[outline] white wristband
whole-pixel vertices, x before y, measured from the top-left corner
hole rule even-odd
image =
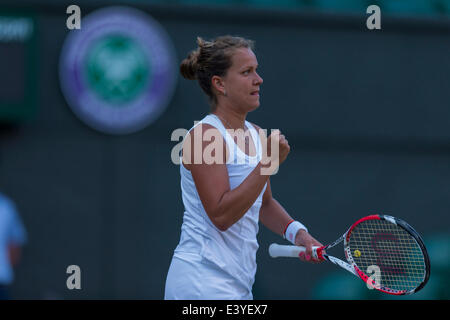
[[[286,239],[295,245],[295,238],[297,234],[297,232],[301,229],[306,230],[304,231],[308,232],[307,228],[302,224],[298,221],[292,221],[288,226],[284,235],[285,239]]]

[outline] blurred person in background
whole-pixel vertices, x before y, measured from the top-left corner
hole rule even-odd
[[[21,248],[26,242],[26,231],[18,214],[14,203],[4,195],[0,193],[0,300],[6,300],[10,299],[9,289],[13,282],[14,278],[13,268],[18,264],[21,257]]]
[[[259,107],[259,90],[263,80],[257,73],[258,62],[253,51],[253,41],[239,37],[221,36],[209,42],[197,37],[198,48],[190,53],[181,63],[180,71],[184,78],[197,81],[210,100],[211,112],[191,129],[184,139],[182,162],[180,166],[182,197],[185,209],[180,240],[173,256],[166,280],[165,299],[246,300],[253,299],[252,291],[256,270],[256,253],[259,246],[257,240],[259,220],[269,229],[294,244],[306,247],[306,253],[299,258],[309,262],[318,262],[312,256],[312,246],[322,246],[307,231],[305,226],[292,218],[272,195],[269,177],[286,158],[290,150],[288,142],[284,135],[272,133],[267,140],[260,136],[261,128],[245,120],[247,114]],[[209,134],[213,134],[215,143],[222,142],[216,152],[220,159],[212,163],[203,158],[204,152],[211,148]],[[280,153],[271,153],[272,141]],[[196,160],[199,154],[202,159],[200,164]]]

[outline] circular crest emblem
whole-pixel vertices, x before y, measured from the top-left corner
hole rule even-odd
[[[80,30],[71,31],[63,46],[60,59],[59,74],[62,91],[71,109],[86,124],[99,131],[110,134],[127,134],[141,130],[159,117],[167,106],[174,90],[176,78],[175,73],[176,57],[170,40],[163,28],[151,17],[139,10],[126,7],[111,7],[98,10],[83,18]]]

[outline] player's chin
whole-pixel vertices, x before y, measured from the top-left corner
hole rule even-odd
[[[253,111],[257,109],[260,105],[259,98],[258,100],[249,102],[248,105],[250,110],[248,111]]]

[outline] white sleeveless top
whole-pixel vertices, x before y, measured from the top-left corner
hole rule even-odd
[[[251,292],[257,267],[256,262],[256,253],[259,246],[257,240],[259,213],[262,202],[262,197],[267,185],[266,184],[255,202],[242,218],[225,231],[220,231],[211,221],[203,207],[195,186],[192,175],[180,162],[182,198],[185,209],[180,240],[173,256],[186,259],[193,254],[199,255],[201,262],[197,268],[215,268],[222,277],[230,277]],[[197,124],[209,124],[217,128],[225,139],[230,155],[226,164],[228,169],[230,188],[233,189],[240,185],[254,169],[261,159],[262,153],[261,141],[255,128],[246,120],[245,124],[250,131],[256,150],[256,157],[248,156],[238,147],[217,116],[210,114]]]

